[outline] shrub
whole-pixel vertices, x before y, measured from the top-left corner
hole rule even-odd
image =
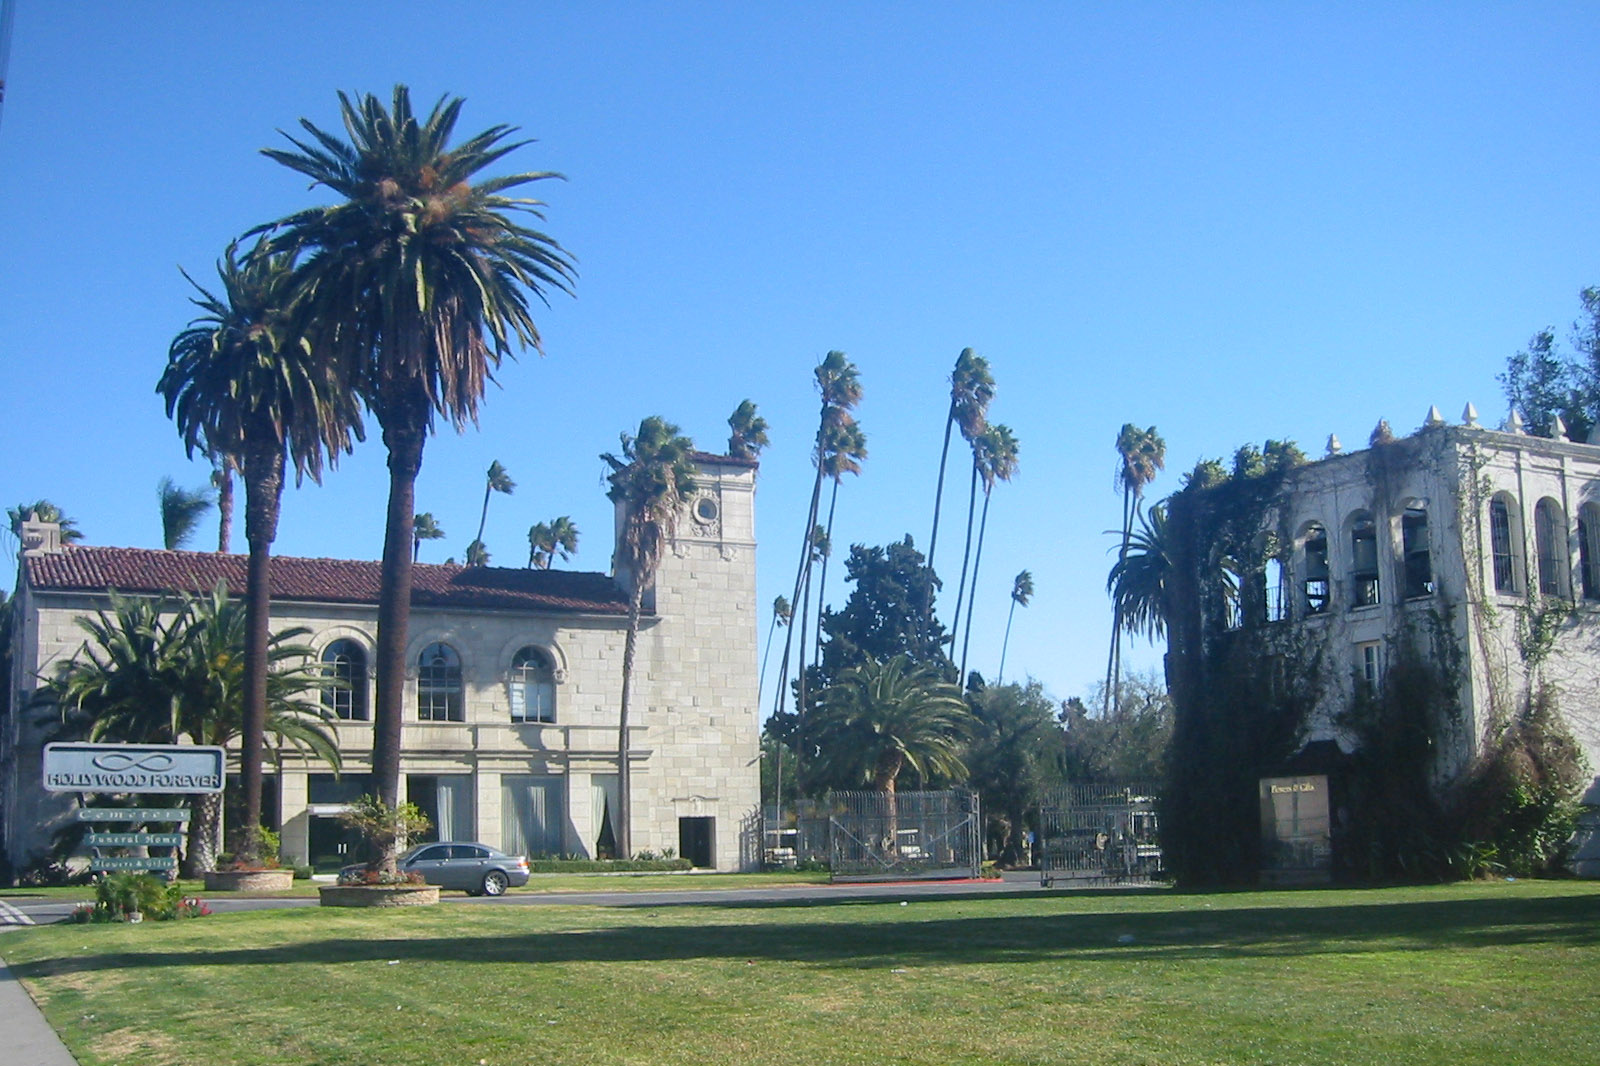
[[[110,922],[136,920],[133,915],[156,921],[206,916],[212,912],[202,900],[194,897],[183,897],[178,885],[170,885],[162,878],[146,873],[119,872],[106,875],[96,885],[96,901],[93,905],[85,904],[76,907],[69,919],[75,922]]]

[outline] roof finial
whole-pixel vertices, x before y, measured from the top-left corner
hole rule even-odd
[[[1326,457],[1336,456],[1342,452],[1342,443],[1336,434],[1330,433],[1327,439],[1326,448]]]
[[[1560,441],[1564,441],[1568,440],[1567,426],[1559,414],[1553,414],[1551,420],[1550,426],[1551,438]]]
[[[1479,428],[1477,420],[1478,418],[1478,412],[1474,405],[1469,401],[1465,406],[1462,413],[1462,418],[1464,426],[1471,428]]]
[[[1424,428],[1434,428],[1444,426],[1446,423],[1436,404],[1430,406],[1429,410],[1424,423]]]
[[[1514,408],[1510,413],[1504,425],[1505,431],[1514,434],[1521,435],[1525,433],[1523,420],[1520,414]]]
[[[1380,419],[1369,438],[1369,444],[1374,446],[1382,444],[1392,443],[1395,439],[1392,429],[1386,419]]]

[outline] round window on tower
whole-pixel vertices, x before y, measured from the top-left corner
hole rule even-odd
[[[693,510],[694,519],[697,523],[708,526],[714,524],[719,518],[719,508],[716,498],[709,496],[701,496],[696,500]]]

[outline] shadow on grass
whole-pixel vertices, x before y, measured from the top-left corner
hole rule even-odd
[[[327,938],[288,946],[114,953],[13,964],[13,972],[28,979],[111,968],[325,964],[396,960],[509,964],[712,960],[779,961],[822,967],[871,968],[888,964],[932,966],[1058,960],[1091,961],[1169,961],[1308,956],[1326,952],[1417,951],[1471,947],[1537,946],[1590,947],[1600,944],[1600,895],[1527,899],[1488,899],[1209,910],[1184,908],[1134,913],[916,919],[895,908],[845,921],[797,921],[762,925],[668,924],[539,933],[368,939]]]

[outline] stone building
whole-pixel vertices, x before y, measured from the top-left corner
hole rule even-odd
[[[1408,658],[1425,663],[1440,690],[1428,771],[1441,789],[1467,770],[1488,739],[1540,688],[1551,694],[1593,772],[1600,767],[1600,445],[1567,440],[1559,423],[1553,438],[1529,437],[1515,417],[1500,431],[1482,427],[1469,404],[1462,425],[1447,425],[1435,408],[1420,431],[1406,438],[1376,440],[1367,450],[1343,452],[1334,438],[1320,461],[1172,498],[1169,518],[1168,677],[1180,714],[1230,714],[1213,695],[1230,682],[1245,701],[1260,692],[1299,717],[1282,730],[1282,751],[1265,753],[1261,774],[1334,771],[1356,744],[1346,713],[1362,695],[1377,695],[1389,672]],[[1600,840],[1583,844],[1579,869],[1600,874]],[[1600,777],[1587,797],[1600,806]]]
[[[402,762],[403,793],[430,813],[441,839],[480,840],[515,853],[595,855],[615,841],[618,719],[629,575],[419,564],[415,565]],[[701,866],[729,870],[753,865],[754,842],[745,838],[758,804],[759,741],[755,595],[754,463],[699,453],[696,489],[646,598],[635,667],[629,745],[635,850],[674,850]],[[242,595],[246,556],[61,545],[54,525],[26,526],[14,608],[13,712],[0,737],[0,813],[6,859],[19,871],[48,847],[53,834],[71,818],[72,799],[41,792],[41,746],[60,719],[52,707],[29,706],[37,680],[83,644],[78,618],[108,606],[106,590],[149,596],[207,590],[220,580]],[[284,855],[325,868],[347,861],[351,842],[335,821],[339,810],[368,787],[379,565],[374,561],[274,558],[272,628],[302,626],[325,669],[351,684],[326,690],[322,700],[335,713],[344,774],[285,750],[278,767],[268,762],[265,807],[280,825]]]

